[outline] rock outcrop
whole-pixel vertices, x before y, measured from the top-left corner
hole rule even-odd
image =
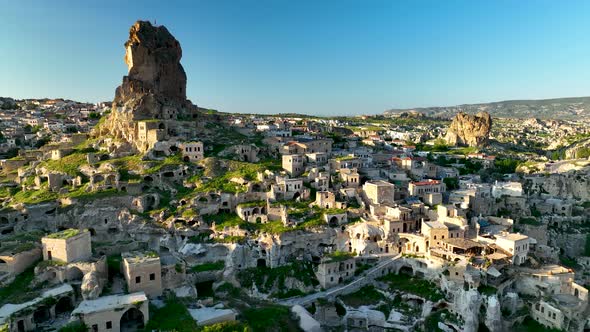
[[[88,273],[83,276],[81,287],[81,292],[84,300],[91,300],[95,299],[99,297],[102,290],[98,277],[97,273],[93,271]]]
[[[124,76],[122,84],[116,89],[112,112],[104,122],[96,128],[94,134],[99,136],[107,135],[128,142],[140,152],[145,152],[153,147],[156,142],[164,140],[178,132],[187,132],[191,130],[175,130],[177,128],[195,124],[199,113],[198,108],[186,99],[186,74],[180,62],[182,51],[180,44],[164,26],[153,26],[150,22],[138,21],[129,30],[129,38],[125,44],[126,53],[124,60],[128,67],[128,75]],[[142,121],[144,125],[139,126]]]
[[[481,112],[475,115],[470,115],[459,111],[453,120],[447,132],[445,139],[449,145],[454,145],[480,147],[484,146],[488,143],[489,135],[492,125],[492,119],[488,112]]]
[[[186,74],[180,62],[182,51],[179,43],[164,26],[155,27],[150,22],[138,21],[131,27],[128,40],[125,44],[126,52],[124,60],[128,67],[128,75],[124,77],[122,85],[117,88],[113,104],[117,107],[133,108],[136,118],[144,117],[149,119],[163,116],[156,111],[161,111],[160,105],[187,106],[186,93]]]

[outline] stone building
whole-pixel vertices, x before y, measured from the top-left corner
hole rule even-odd
[[[123,261],[122,264],[122,271],[127,283],[129,292],[136,292],[141,291],[150,297],[156,297],[162,295],[162,286],[160,257],[156,254],[152,252],[129,252],[122,254]]]
[[[43,258],[45,260],[57,260],[68,263],[86,260],[92,256],[91,243],[91,233],[87,230],[68,229],[63,231],[51,234],[42,238],[41,240],[42,244]]]
[[[535,304],[531,310],[532,318],[544,326],[548,328],[562,330],[564,326],[564,315],[559,308],[543,300],[541,300]]]
[[[304,157],[301,155],[292,154],[294,155],[282,155],[282,166],[285,171],[290,175],[294,177],[301,175],[305,171],[304,161]]]
[[[238,160],[246,162],[250,162],[254,163],[259,161],[258,154],[260,150],[257,146],[253,145],[254,144],[249,145],[241,144],[243,145],[238,145],[233,148],[238,158]]]
[[[511,233],[503,232],[503,233],[495,235],[496,239],[496,245],[506,251],[513,255],[512,258],[512,263],[516,265],[520,265],[526,261],[529,249],[530,238],[525,235],[517,233]]]
[[[340,168],[339,173],[340,179],[343,187],[351,188],[355,188],[359,187],[360,183],[360,176],[357,171],[358,170],[354,169]]]
[[[336,207],[336,198],[334,193],[327,191],[321,191],[316,193],[316,197],[315,204],[320,207],[323,208],[327,209],[331,209]]]
[[[411,182],[408,187],[409,195],[412,196],[424,197],[424,195],[432,193],[441,193],[445,192],[446,188],[445,184],[438,180],[433,180],[429,179],[423,181],[415,182]]]
[[[350,258],[343,260],[328,260],[319,264],[315,273],[316,276],[322,288],[329,288],[344,282],[353,278],[356,267],[355,260],[352,256]]]
[[[394,200],[395,186],[388,182],[379,180],[377,181],[367,181],[363,186],[363,190],[366,196],[369,200],[371,204],[393,204]]]
[[[204,159],[204,148],[202,142],[184,142],[179,145],[184,160],[194,162]]]
[[[85,300],[72,312],[72,316],[77,318],[86,324],[90,331],[95,332],[130,331],[142,330],[149,319],[149,303],[146,296],[142,291],[130,294],[105,296],[92,300]]]
[[[21,244],[20,243],[10,244],[3,243],[0,249],[0,283],[1,285],[6,277],[14,276],[19,274],[35,263],[41,256],[41,250],[35,245],[27,243]]]

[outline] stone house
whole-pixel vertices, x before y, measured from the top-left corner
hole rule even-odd
[[[319,264],[315,273],[316,276],[322,288],[329,288],[344,282],[353,278],[356,267],[355,259],[352,257],[344,260],[327,260]]]
[[[267,205],[266,201],[253,201],[255,202],[240,203],[236,208],[236,214],[243,220],[248,221],[259,222],[265,222],[269,219],[266,216],[267,209]]]
[[[41,239],[43,256],[43,260],[56,260],[68,263],[86,260],[90,258],[92,254],[91,245],[91,233],[87,230],[68,229],[63,231],[51,234]]]
[[[358,170],[354,169],[341,168],[338,173],[339,173],[340,178],[342,186],[348,188],[355,188],[359,187],[360,183],[360,176],[357,171]]]
[[[512,264],[519,265],[525,262],[529,251],[529,245],[531,240],[528,236],[518,233],[511,233],[504,232],[495,235],[496,241],[495,240],[496,245],[512,255]]]
[[[275,200],[297,200],[298,198],[305,199],[309,196],[310,190],[303,185],[303,181],[301,178],[291,179],[281,177],[277,177],[277,183],[271,186],[271,190],[268,198]]]
[[[114,295],[102,297],[92,300],[83,300],[76,309],[72,312],[72,316],[77,318],[89,327],[89,331],[96,332],[127,331],[135,331],[143,329],[149,318],[149,310],[148,306],[149,302],[146,296],[142,291],[130,294]]]
[[[336,206],[336,196],[334,193],[327,191],[321,191],[316,193],[316,197],[315,204],[316,205],[322,208],[329,209],[335,208]]]
[[[243,145],[238,145],[233,148],[238,158],[238,160],[246,162],[250,162],[254,163],[259,161],[258,154],[260,150],[257,146],[250,144],[252,145],[247,145],[241,144]]]
[[[152,252],[128,252],[121,255],[123,259],[122,264],[122,272],[126,280],[129,292],[136,292],[140,291],[145,293],[149,297],[156,297],[162,295],[162,280],[161,276],[162,272],[160,258],[158,255]]]
[[[314,164],[318,166],[326,165],[328,161],[328,157],[329,157],[327,153],[320,152],[317,152],[313,153],[305,153],[306,161],[309,164]]]
[[[555,329],[562,330],[564,326],[564,315],[559,308],[543,300],[538,301],[540,302],[535,303],[531,310],[532,318],[547,328],[551,328]]]
[[[0,248],[0,284],[4,283],[7,278],[11,279],[13,277],[21,273],[36,262],[41,256],[41,250],[37,245],[30,243],[8,243],[4,242]]]
[[[282,165],[283,169],[293,177],[301,175],[305,170],[304,161],[304,157],[301,155],[294,154],[290,155],[282,155]]]
[[[388,182],[380,180],[375,181],[367,181],[363,186],[363,191],[366,196],[371,204],[393,204],[394,202],[395,186]]]
[[[202,142],[196,142],[190,141],[192,142],[184,142],[179,145],[184,160],[194,162],[204,159],[204,147]]]
[[[445,192],[446,188],[445,184],[441,181],[428,179],[423,181],[415,182],[410,182],[408,189],[409,195],[412,196],[425,197],[423,196],[429,193],[441,193]]]

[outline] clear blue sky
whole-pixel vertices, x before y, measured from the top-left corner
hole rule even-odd
[[[20,0],[0,2],[0,96],[24,97],[63,97],[83,101],[111,100],[127,69],[123,61],[124,47],[129,27],[138,19],[151,20],[166,26],[181,43],[183,50],[182,63],[188,75],[187,96],[198,105],[223,111],[264,113],[295,112],[326,115],[379,113],[387,109],[519,99],[590,95],[590,1],[503,1],[333,0],[287,0],[128,1],[37,1]]]

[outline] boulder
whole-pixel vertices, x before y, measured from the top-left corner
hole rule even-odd
[[[86,273],[83,277],[81,287],[81,292],[84,300],[92,300],[98,298],[101,292],[102,292],[102,288],[99,281],[97,273],[94,271]]]

